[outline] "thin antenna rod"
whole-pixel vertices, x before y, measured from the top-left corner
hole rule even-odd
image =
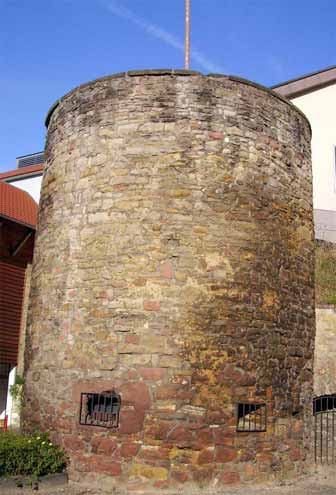
[[[190,0],[185,0],[185,69],[188,70],[190,69]]]

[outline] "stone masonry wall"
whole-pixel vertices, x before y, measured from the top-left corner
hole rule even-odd
[[[312,364],[314,335],[313,242],[310,149],[310,129],[305,117],[293,106],[260,86],[235,78],[178,71],[122,73],[81,86],[61,99],[50,116],[46,151],[47,161],[43,185],[33,273],[28,333],[25,420],[27,429],[38,425],[53,432],[54,438],[65,446],[71,458],[70,475],[75,481],[107,476],[110,483],[131,488],[224,484],[288,475],[301,469],[307,455],[307,437],[303,423],[305,411],[310,411],[312,392]],[[120,427],[113,430],[78,425],[80,393],[115,389],[122,396]],[[267,431],[263,433],[236,433],[236,404],[240,401],[267,402]]]

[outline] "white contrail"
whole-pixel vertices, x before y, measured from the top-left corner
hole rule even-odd
[[[177,38],[169,32],[156,25],[151,23],[144,18],[139,16],[129,9],[119,4],[113,0],[101,0],[101,4],[110,12],[115,15],[131,22],[150,35],[160,40],[181,52],[184,53],[185,48],[183,43]],[[197,50],[191,49],[191,58],[207,71],[216,73],[223,72],[221,67],[217,66],[207,59],[207,57]]]

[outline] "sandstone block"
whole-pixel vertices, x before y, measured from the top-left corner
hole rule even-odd
[[[161,467],[157,467],[144,464],[134,463],[131,469],[130,475],[134,477],[146,478],[152,480],[163,481],[168,479],[168,469]]]

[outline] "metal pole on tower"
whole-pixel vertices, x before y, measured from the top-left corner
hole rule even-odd
[[[190,0],[185,0],[185,69],[188,70],[190,69]]]

